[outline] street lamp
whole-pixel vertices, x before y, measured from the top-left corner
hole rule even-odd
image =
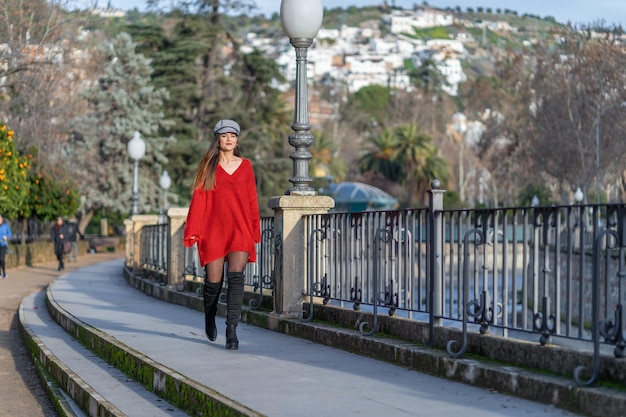
[[[134,162],[134,169],[132,189],[131,202],[132,206],[131,215],[139,214],[138,204],[139,202],[138,181],[138,170],[139,160],[142,159],[145,154],[146,146],[139,132],[135,130],[133,138],[129,141],[127,146],[129,155]]]
[[[166,170],[164,170],[160,178],[159,183],[163,191],[163,212],[165,213],[168,207],[167,194],[172,182],[171,178]]]
[[[577,188],[574,194],[574,198],[577,204],[579,204],[583,201],[584,195],[580,187],[577,187]]]
[[[537,195],[534,195],[532,198],[531,203],[531,207],[536,207],[538,206],[540,201]]]
[[[296,75],[294,121],[292,128],[294,132],[288,137],[289,144],[296,149],[290,156],[293,161],[293,175],[289,180],[293,185],[285,194],[298,195],[315,195],[315,189],[311,186],[312,180],[308,174],[308,164],[312,156],[308,149],[312,144],[315,138],[309,133],[310,127],[308,117],[307,61],[307,50],[311,45],[321,26],[323,18],[323,9],[321,0],[282,0],[280,11],[281,24],[285,33],[289,37],[291,45],[295,48],[296,56]]]
[[[584,248],[585,234],[587,229],[586,225],[587,221],[586,207],[581,204],[585,198],[584,194],[580,187],[577,187],[574,193],[574,197],[575,203],[578,209],[574,210],[573,224],[568,233],[570,234],[567,241],[571,242],[569,247]],[[575,230],[579,226],[579,232],[578,239],[576,239]]]
[[[595,120],[596,130],[595,146],[596,156],[596,183],[597,203],[599,206],[600,202],[600,180],[599,176],[600,168],[600,143],[600,125],[602,116],[609,110],[615,107],[615,106],[626,107],[626,101],[619,103],[615,103],[607,107],[598,114]]]

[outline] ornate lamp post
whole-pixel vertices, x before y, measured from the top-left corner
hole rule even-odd
[[[315,138],[309,133],[310,127],[308,117],[307,61],[307,50],[311,45],[321,26],[323,18],[323,9],[321,0],[282,0],[280,12],[281,21],[284,32],[289,37],[291,45],[295,48],[296,56],[296,77],[294,122],[292,126],[294,133],[289,136],[288,141],[296,150],[289,156],[293,161],[293,176],[288,180],[294,185],[285,192],[291,195],[315,195],[315,191],[311,184],[313,180],[308,176],[308,164],[312,156],[308,149],[312,144]]]
[[[165,170],[162,174],[160,178],[159,184],[163,191],[163,212],[165,213],[168,207],[167,193],[171,185],[172,181],[167,171]]]
[[[138,214],[139,212],[138,205],[139,201],[138,182],[138,168],[139,162],[145,155],[146,146],[139,132],[135,130],[133,138],[128,143],[127,147],[130,158],[134,160],[134,168],[132,189],[131,202],[132,204],[131,215]]]

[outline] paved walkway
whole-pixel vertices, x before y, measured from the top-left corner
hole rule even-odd
[[[548,405],[539,404],[424,374],[243,323],[237,328],[241,346],[238,351],[225,350],[225,326],[223,318],[218,318],[219,337],[215,343],[209,342],[204,335],[202,312],[157,300],[129,286],[122,276],[123,261],[118,259],[71,271],[57,279],[49,289],[55,302],[77,319],[106,333],[133,349],[141,352],[153,360],[262,414],[273,417],[293,417],[314,415],[376,417],[433,416],[442,417],[462,415],[466,417],[512,416],[527,417],[576,415]],[[29,300],[23,307],[25,314],[33,313],[34,302]],[[40,331],[45,344],[44,331]]]

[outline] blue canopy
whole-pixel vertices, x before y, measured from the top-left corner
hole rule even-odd
[[[397,200],[386,192],[374,186],[368,184],[356,182],[341,182],[343,183],[330,184],[330,195],[335,201],[335,207],[334,211],[349,212],[357,212],[375,210],[389,210],[396,209],[398,204]]]

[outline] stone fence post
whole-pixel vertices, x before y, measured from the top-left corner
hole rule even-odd
[[[167,248],[168,258],[167,264],[168,282],[169,285],[176,285],[184,279],[185,262],[184,257],[184,252],[185,248],[183,242],[184,226],[189,208],[170,208],[167,210],[168,224]]]
[[[304,236],[304,222],[302,218],[304,215],[319,214],[324,214],[334,207],[334,200],[327,196],[308,196],[286,195],[271,198],[268,204],[269,208],[274,209],[274,225],[276,238],[281,240],[281,257],[275,261],[274,280],[274,308],[269,320],[269,327],[278,326],[278,320],[272,320],[272,316],[293,318],[297,317],[303,311],[305,274],[304,255],[306,236]]]
[[[134,255],[134,242],[133,223],[131,219],[124,219],[125,233],[125,264],[129,269],[134,265],[133,259]]]

